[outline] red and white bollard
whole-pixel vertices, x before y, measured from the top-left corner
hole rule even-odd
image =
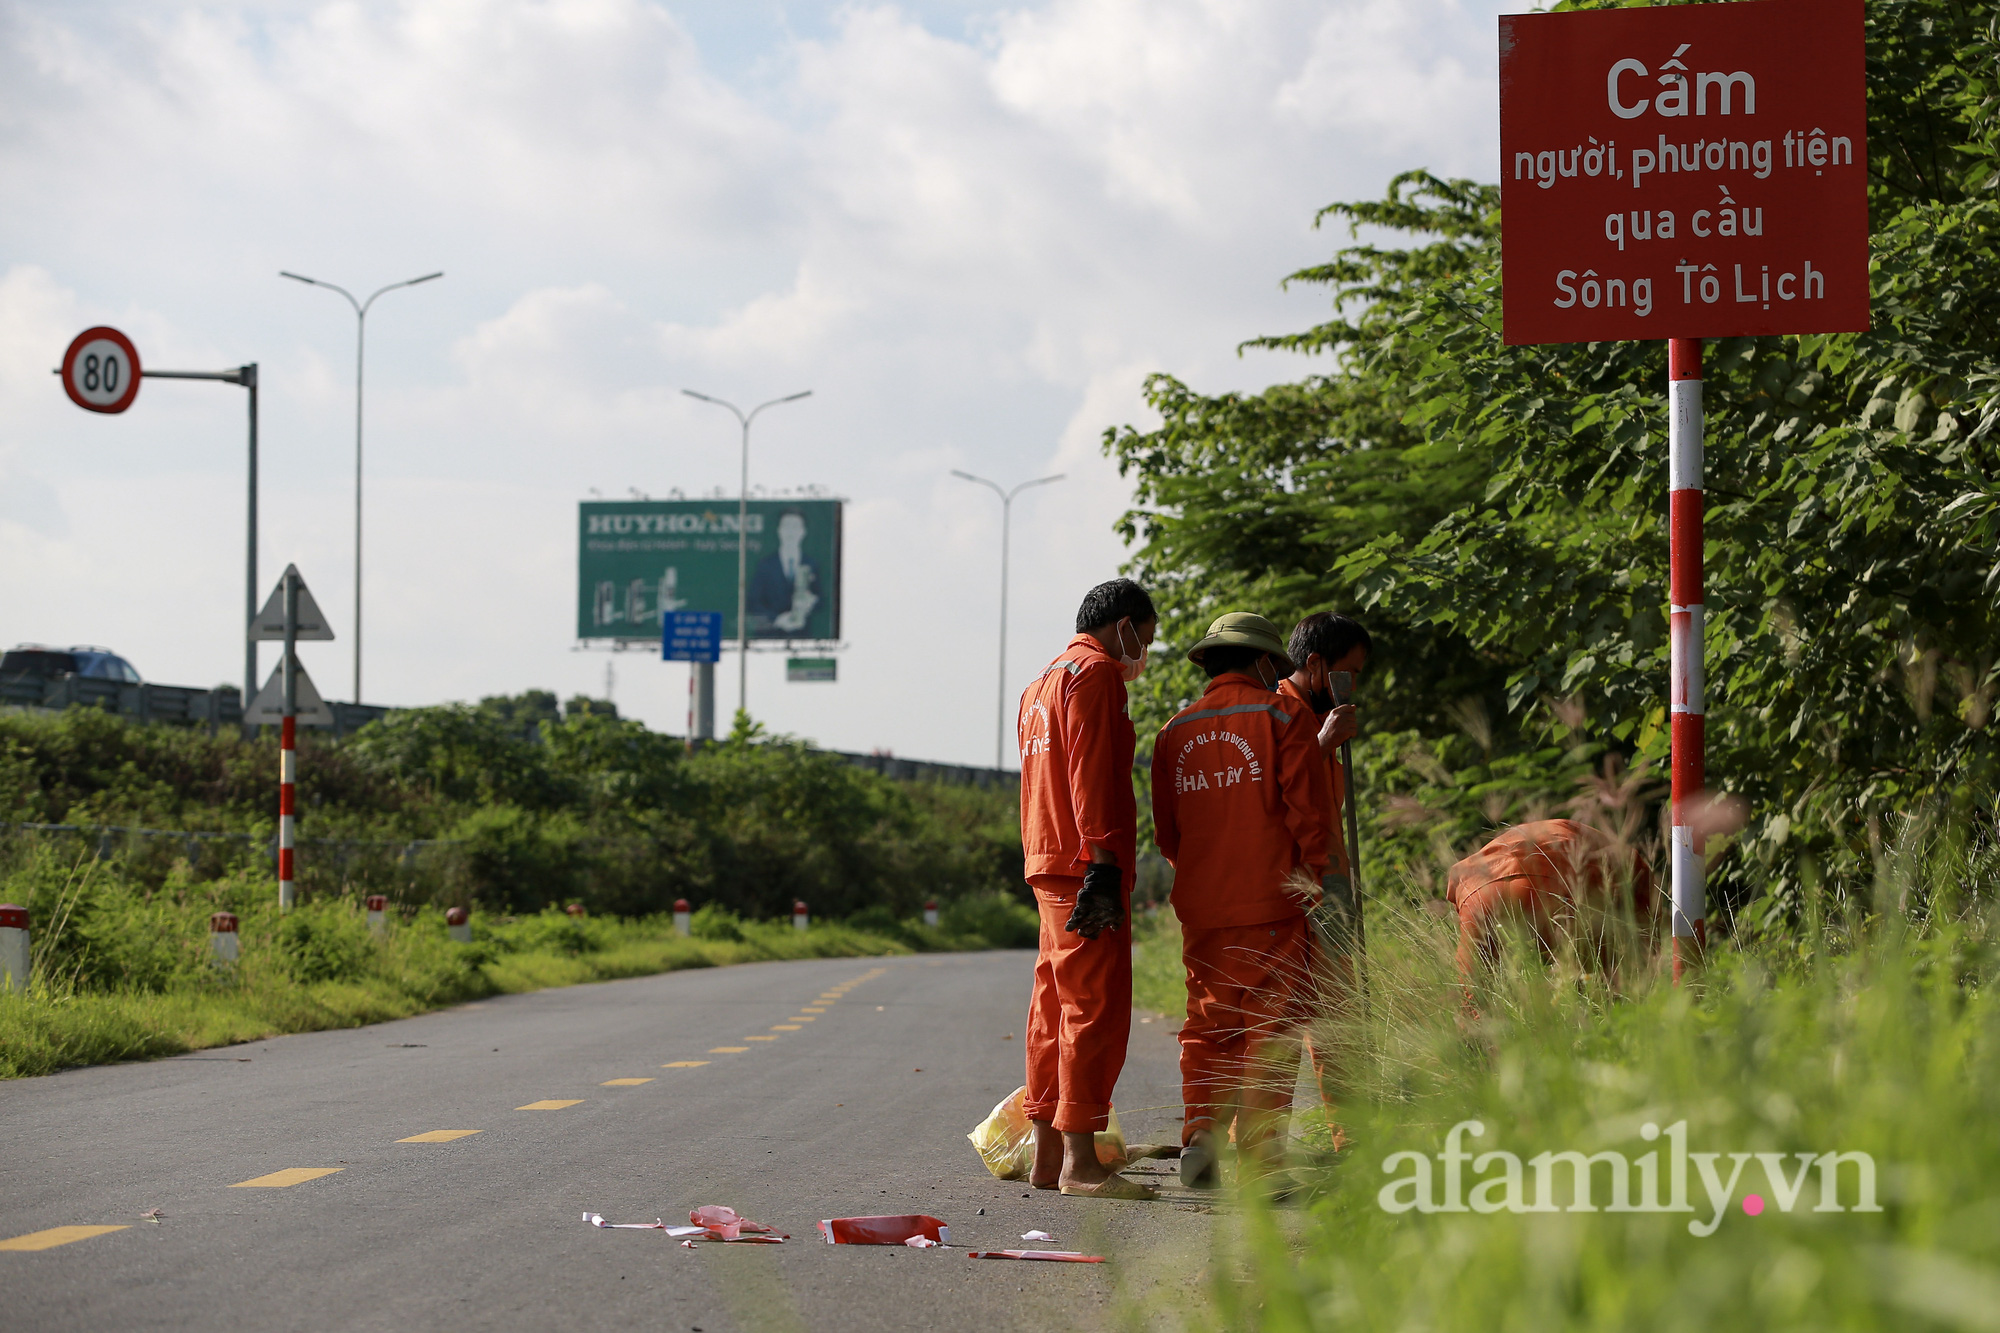
[[[691,907],[689,901],[683,898],[675,901],[673,909],[673,925],[675,934],[681,937],[688,937],[691,933]]]
[[[296,759],[296,716],[284,716],[281,721],[281,756],[279,840],[278,854],[279,904],[281,911],[288,911],[295,905],[294,868]]]
[[[31,972],[31,943],[29,913],[25,907],[9,903],[0,905],[0,990],[24,992],[29,988]]]
[[[367,925],[374,934],[381,935],[386,932],[386,915],[387,899],[385,895],[370,895],[365,899]]]
[[[1678,981],[1686,968],[1698,963],[1705,947],[1705,839],[1697,806],[1705,787],[1703,432],[1701,340],[1669,339],[1670,420],[1669,441],[1670,564],[1671,898],[1674,978]]]
[[[462,907],[452,907],[445,913],[449,937],[456,942],[469,944],[472,940],[468,909]]]
[[[923,911],[923,921],[926,926],[935,927],[939,925],[940,918],[938,905],[934,899],[925,903]]]
[[[216,961],[223,964],[235,964],[239,959],[238,916],[222,910],[211,915],[210,932],[212,950]]]
[[[793,908],[793,923],[796,930],[803,931],[808,930],[809,920],[808,905],[802,900],[795,900]]]

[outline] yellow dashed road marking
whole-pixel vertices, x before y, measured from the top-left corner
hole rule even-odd
[[[613,1087],[634,1086],[642,1085],[655,1080],[649,1077],[630,1077],[628,1078],[621,1078],[605,1081],[601,1086]]]
[[[754,1035],[743,1038],[746,1041],[777,1041],[778,1037],[767,1035]]]
[[[671,1062],[661,1065],[662,1068],[691,1068],[705,1066],[709,1061],[698,1061],[688,1060]]]
[[[0,1241],[0,1251],[39,1251],[128,1228],[123,1225],[70,1225],[52,1228],[23,1235]]]
[[[804,1015],[793,1015],[786,1021],[801,1024],[816,1021],[815,1017]]]
[[[443,1143],[484,1132],[480,1130],[448,1130],[431,1131],[397,1140],[400,1143]]]
[[[816,1015],[827,1012],[826,1007],[802,1007],[802,1011],[807,1014]]]
[[[774,1032],[789,1032],[801,1030],[801,1025],[796,1023],[787,1024],[773,1025],[770,1030]]]
[[[278,1188],[292,1186],[340,1172],[345,1168],[288,1168],[238,1183],[231,1188],[257,1187],[262,1188]]]
[[[726,1053],[730,1054],[747,1052],[750,1048],[746,1046],[726,1046],[724,1047],[711,1048],[709,1054],[719,1054]]]
[[[561,1109],[580,1104],[583,1099],[544,1099],[516,1108],[518,1110],[552,1110]]]

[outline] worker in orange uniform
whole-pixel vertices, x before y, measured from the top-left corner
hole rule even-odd
[[[1220,616],[1187,654],[1211,678],[1207,691],[1159,732],[1151,765],[1155,840],[1176,871],[1171,901],[1182,927],[1188,1003],[1181,1035],[1184,1116],[1181,1179],[1188,1187],[1212,1187],[1218,1179],[1218,1134],[1232,1127],[1246,1162],[1263,1165],[1288,1107],[1310,987],[1311,950],[1306,915],[1327,869],[1328,780],[1312,712],[1274,691],[1295,668],[1274,625],[1252,613]]]
[[[1127,1199],[1157,1199],[1157,1191],[1106,1169],[1096,1156],[1095,1133],[1107,1127],[1113,1089],[1124,1064],[1131,1025],[1132,960],[1127,918],[1136,865],[1137,809],[1132,780],[1135,740],[1125,685],[1142,673],[1158,620],[1146,590],[1121,578],[1090,589],[1077,613],[1075,637],[1022,695],[1018,724],[1021,762],[1021,821],[1026,874],[1040,914],[1040,943],[1026,1037],[1026,1113],[1035,1126],[1036,1154],[1030,1184],[1074,1195]]]
[[[1594,827],[1565,818],[1529,822],[1508,829],[1449,869],[1447,900],[1456,910],[1461,930],[1456,962],[1466,985],[1466,1010],[1473,1011],[1470,986],[1479,968],[1497,962],[1502,924],[1517,923],[1532,933],[1544,958],[1551,958],[1564,938],[1578,940],[1581,952],[1615,987],[1617,980],[1611,919],[1622,915],[1627,902],[1643,932],[1648,933],[1658,914],[1650,867],[1637,849]]]
[[[1286,644],[1295,669],[1278,687],[1278,694],[1311,711],[1316,721],[1318,746],[1328,768],[1328,872],[1322,881],[1323,897],[1310,915],[1313,922],[1312,1006],[1315,1016],[1340,1023],[1350,1019],[1349,1007],[1359,994],[1358,958],[1363,940],[1361,910],[1346,838],[1347,781],[1340,748],[1359,733],[1358,713],[1355,705],[1336,703],[1333,674],[1340,671],[1357,678],[1367,666],[1374,648],[1370,634],[1358,621],[1324,611],[1304,617],[1293,629]],[[1323,1037],[1338,1042],[1339,1032],[1307,1032],[1307,1048],[1323,1100],[1331,1109],[1334,1090],[1329,1080],[1338,1066]]]

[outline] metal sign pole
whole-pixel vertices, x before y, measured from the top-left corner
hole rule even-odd
[[[283,702],[280,745],[279,902],[280,911],[289,911],[295,903],[294,869],[295,821],[297,667],[295,653],[298,625],[298,574],[289,568],[284,581]]]
[[[1695,807],[1705,787],[1705,730],[1703,536],[1703,424],[1701,339],[1669,339],[1670,588],[1671,870],[1673,973],[1677,983],[1687,968],[1698,964],[1705,946],[1705,840]]]
[[[258,583],[258,437],[259,397],[258,364],[251,363],[239,369],[240,381],[248,390],[248,451],[246,579],[245,666],[243,705],[246,712],[258,689],[258,640],[249,632],[259,610],[256,591]]]

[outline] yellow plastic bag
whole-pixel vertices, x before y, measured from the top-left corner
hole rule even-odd
[[[1025,1111],[1026,1090],[1024,1085],[1001,1101],[983,1122],[967,1135],[992,1175],[1003,1180],[1025,1180],[1031,1172],[1035,1150],[1033,1126]],[[1120,1167],[1126,1163],[1126,1145],[1117,1116],[1114,1109],[1109,1115],[1107,1128],[1096,1134],[1096,1149],[1100,1162],[1107,1167]]]

